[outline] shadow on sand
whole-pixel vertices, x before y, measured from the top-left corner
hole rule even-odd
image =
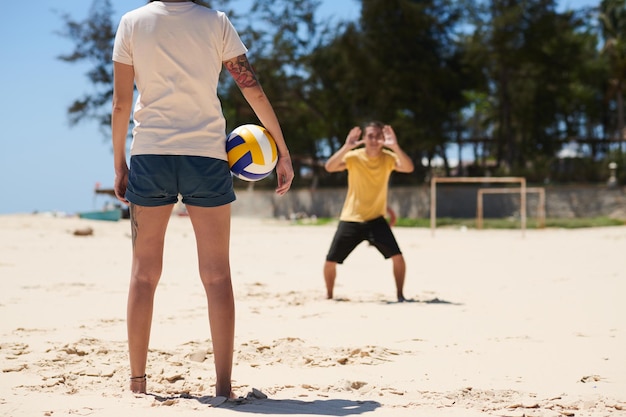
[[[446,300],[435,297],[431,299],[406,299],[402,301],[390,300],[362,300],[346,298],[336,298],[332,301],[338,302],[345,303],[380,303],[389,305],[394,304],[409,304],[413,303],[430,304],[434,304],[451,305],[460,306],[464,303],[460,303]]]
[[[338,399],[316,400],[311,401],[293,400],[289,399],[283,400],[250,398],[250,397],[221,402],[216,406],[222,409],[228,409],[234,412],[247,413],[279,415],[306,415],[329,416],[351,416],[373,411],[382,405],[375,401],[358,401]],[[188,399],[197,401],[208,406],[215,406],[217,398],[212,396],[204,396],[200,397],[187,394],[182,394],[178,396],[164,397],[153,395],[157,401],[162,402]]]
[[[445,300],[434,297],[436,298],[422,300],[416,299],[406,299],[402,301],[386,301],[385,304],[397,304],[410,303],[433,304],[452,305],[459,306],[464,304]]]

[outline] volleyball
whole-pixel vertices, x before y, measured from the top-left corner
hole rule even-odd
[[[268,176],[273,170],[277,164],[278,158],[276,143],[271,135],[264,127],[251,124],[246,124],[236,128],[228,135],[226,143],[226,149],[229,166],[232,173],[237,177],[246,181],[258,181]]]

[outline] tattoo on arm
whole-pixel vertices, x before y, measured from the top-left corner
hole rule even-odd
[[[241,55],[233,59],[228,61],[224,64],[240,89],[254,87],[259,85],[257,78],[246,56],[245,55]]]

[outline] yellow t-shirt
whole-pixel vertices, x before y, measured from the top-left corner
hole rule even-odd
[[[368,157],[363,147],[349,152],[343,157],[348,173],[348,190],[340,217],[341,221],[358,222],[368,221],[386,214],[388,185],[391,172],[395,169],[397,162],[397,156],[385,148],[380,156],[373,158]]]

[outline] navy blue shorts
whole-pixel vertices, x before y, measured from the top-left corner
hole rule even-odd
[[[340,221],[326,258],[327,261],[335,262],[341,264],[354,249],[362,242],[366,240],[373,246],[387,259],[401,253],[400,249],[388,223],[383,216],[366,222],[350,222]]]
[[[136,205],[153,207],[174,204],[178,201],[179,193],[182,197],[182,202],[187,205],[205,207],[213,207],[228,204],[235,200],[232,177],[227,161],[207,157],[171,155],[136,155],[131,157],[130,161],[128,187],[125,196],[127,200]]]

